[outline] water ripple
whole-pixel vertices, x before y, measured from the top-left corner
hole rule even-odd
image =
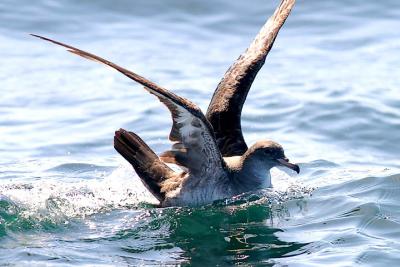
[[[68,3],[45,0],[34,2],[5,0],[0,2],[0,20],[2,24],[0,40],[2,93],[0,100],[0,256],[0,264],[37,265],[183,265],[350,266],[395,266],[399,261],[399,201],[400,165],[398,160],[400,116],[399,81],[396,74],[399,64],[399,2],[394,0],[353,2],[345,1],[299,1],[285,25],[255,82],[244,107],[242,124],[246,140],[251,143],[261,138],[270,138],[282,144],[288,157],[302,166],[300,175],[287,174],[278,169],[273,171],[274,189],[246,194],[205,207],[156,209],[151,205],[154,201],[132,170],[113,149],[112,140],[115,130],[121,127],[135,131],[158,153],[170,146],[167,138],[171,125],[170,116],[162,105],[139,86],[109,69],[74,57],[60,49],[32,38],[26,33],[38,33],[78,46],[116,62],[192,100],[205,110],[215,87],[230,64],[243,51],[274,8],[275,3],[258,0],[252,2],[219,0],[212,1],[107,1],[85,2],[73,0]]]

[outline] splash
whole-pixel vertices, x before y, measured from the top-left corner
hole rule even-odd
[[[0,199],[1,203],[0,220],[1,225],[9,224],[19,220],[27,219],[34,223],[49,222],[56,224],[68,224],[70,220],[82,218],[98,213],[105,213],[117,209],[136,209],[141,202],[155,203],[155,200],[146,190],[129,166],[121,166],[113,171],[109,174],[101,173],[97,173],[97,169],[95,165],[83,164],[62,164],[39,173],[40,179],[32,179],[19,182],[12,179],[8,181],[3,180],[0,186]],[[89,170],[85,172],[86,179],[78,178],[80,179],[71,178],[71,171],[76,172],[77,167],[82,170],[82,165],[89,166],[93,166]]]

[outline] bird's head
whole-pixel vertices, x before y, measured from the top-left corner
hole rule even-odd
[[[288,158],[285,156],[284,151],[281,145],[273,141],[267,140],[263,140],[257,142],[249,148],[245,154],[245,157],[249,159],[254,163],[257,163],[258,166],[264,166],[270,168],[279,166],[283,166],[293,170],[297,173],[301,171],[297,164],[290,163]]]

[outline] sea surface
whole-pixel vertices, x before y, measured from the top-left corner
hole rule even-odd
[[[195,102],[205,111],[216,86],[229,66],[248,45],[278,4],[278,0],[231,1],[225,0],[119,0],[109,1],[1,0],[0,8],[0,266],[146,266],[150,265],[177,266],[399,266],[400,260],[400,1],[299,0],[277,39],[249,94],[242,116],[244,135],[249,144],[263,138],[270,138],[282,144],[289,159],[300,164],[301,175],[282,169],[273,169],[273,188],[249,193],[199,208],[154,208],[154,199],[145,189],[131,167],[113,148],[113,132],[121,127],[136,132],[158,153],[169,148],[168,134],[172,123],[167,109],[138,85],[113,70],[75,56],[58,47],[27,35],[33,33],[56,39],[97,54],[128,68]]]

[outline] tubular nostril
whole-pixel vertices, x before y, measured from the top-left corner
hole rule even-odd
[[[122,128],[116,131],[115,130],[115,135],[117,138],[121,138],[120,137],[124,132],[124,131]]]

